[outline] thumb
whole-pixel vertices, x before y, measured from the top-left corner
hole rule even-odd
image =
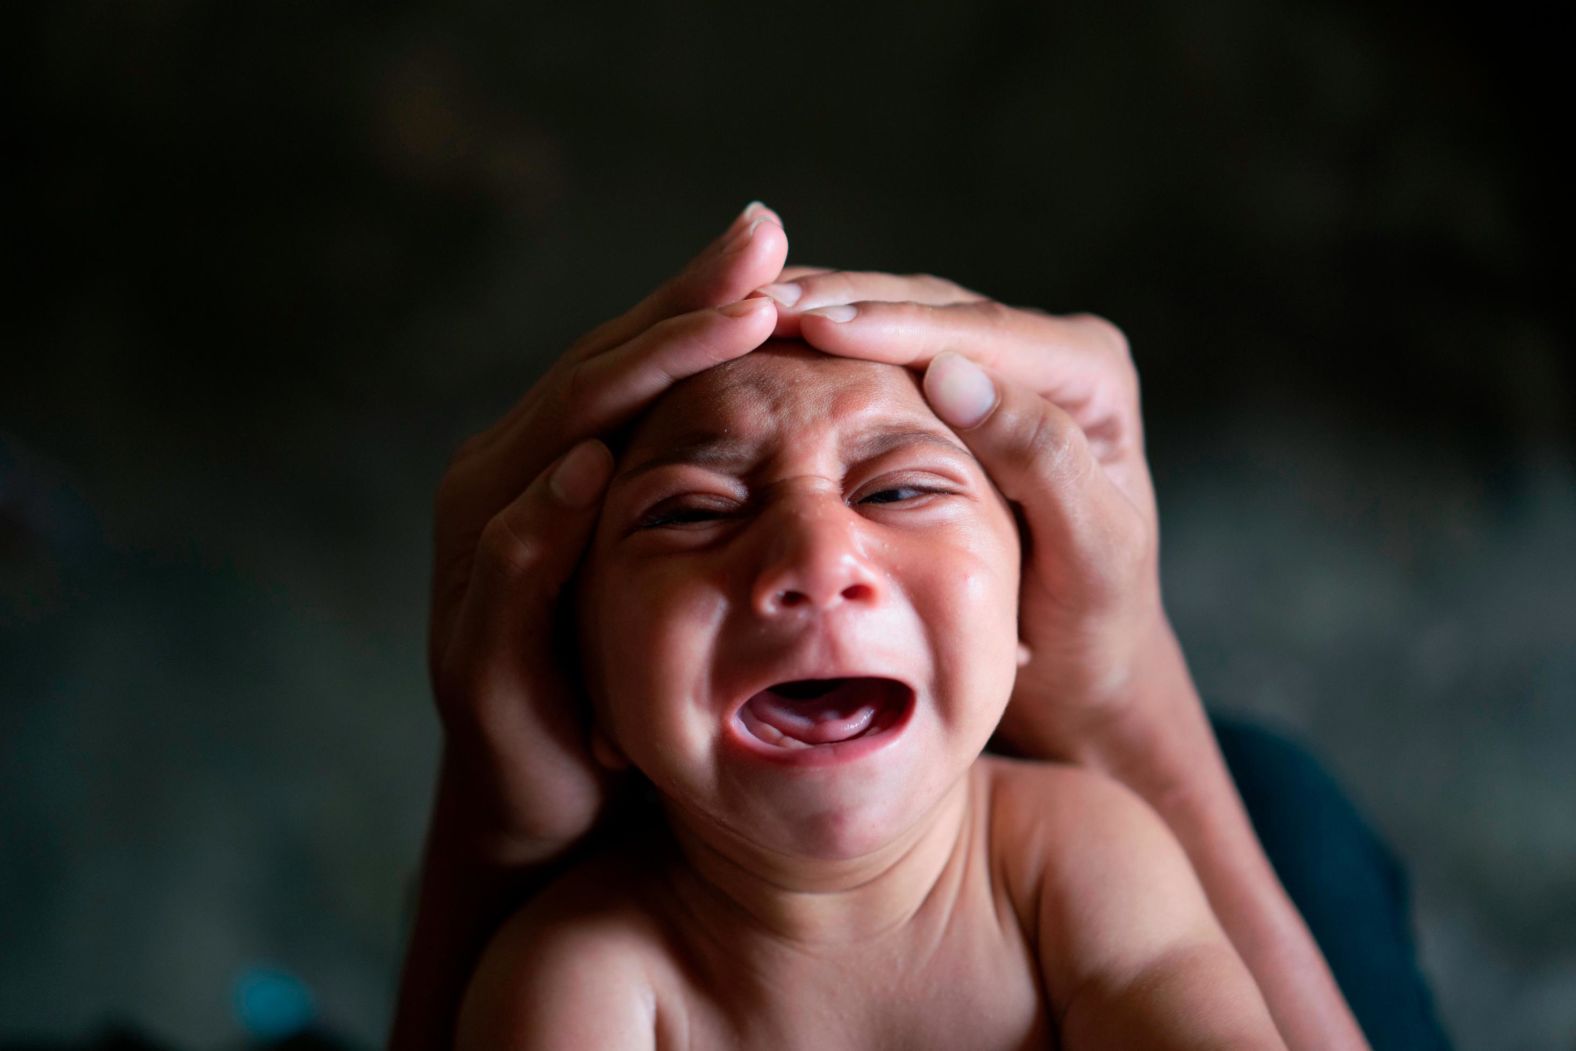
[[[591,439],[580,443],[538,475],[524,491],[488,522],[481,534],[462,606],[445,658],[451,704],[461,708],[444,714],[459,717],[485,738],[517,732],[522,718],[547,733],[569,752],[584,750],[574,742],[581,736],[565,680],[554,632],[560,596],[586,545],[599,509],[598,500],[614,467],[610,451],[599,441]]]
[[[1097,607],[1123,598],[1136,563],[1142,558],[1146,532],[1142,516],[1105,473],[1080,426],[1067,412],[1028,388],[1004,381],[958,353],[946,352],[934,357],[925,373],[922,388],[935,413],[964,439],[1003,495],[1021,510],[1025,529],[1025,588],[1047,588],[1052,596]]]

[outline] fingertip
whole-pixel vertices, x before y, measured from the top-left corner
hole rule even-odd
[[[760,200],[752,200],[731,220],[722,235],[724,246],[732,246],[742,243],[762,221],[768,220],[781,225],[782,221],[776,212]]]
[[[740,254],[746,256],[752,266],[770,270],[771,278],[781,272],[788,256],[789,244],[785,229],[775,215],[762,215],[754,219],[746,231],[744,242],[739,249]]]
[[[957,429],[966,430],[979,425],[996,407],[1000,397],[995,384],[985,371],[963,355],[948,351],[936,355],[926,369],[922,386],[927,399],[944,422]]]
[[[762,224],[771,223],[781,228],[782,222],[777,213],[761,202],[757,200],[748,203],[729,223],[722,233],[691,259],[689,267],[702,266],[709,262],[728,259],[739,254],[752,243]]]
[[[801,320],[795,313],[778,310],[777,319],[772,332],[772,337],[779,339],[798,339],[802,337]]]
[[[764,315],[769,312],[775,316],[775,303],[769,298],[752,294],[745,298],[716,308],[718,313],[730,318],[745,319]]]
[[[851,303],[831,305],[811,310],[805,312],[805,317],[821,319],[837,324],[844,324],[855,319],[859,314],[861,308]]]
[[[867,335],[862,326],[850,324],[860,313],[862,308],[851,304],[837,304],[785,315],[797,319],[801,332],[801,338],[817,348],[831,353],[846,354],[863,357],[861,351],[866,340],[860,337]]]
[[[740,215],[744,218],[754,220],[762,218],[767,218],[782,226],[782,220],[778,214],[761,200],[754,200],[748,203]]]
[[[549,476],[549,488],[556,500],[565,507],[578,510],[587,508],[600,496],[612,472],[613,458],[608,446],[594,438],[582,441],[571,449]]]
[[[757,290],[757,294],[768,296],[781,306],[787,308],[791,308],[803,297],[803,286],[795,282],[786,282],[778,281],[763,286]]]
[[[788,252],[787,237],[781,226],[770,217],[762,215],[737,230],[727,239],[721,252],[687,271],[679,283],[676,294],[679,302],[692,309],[735,300],[775,279],[781,271]]]

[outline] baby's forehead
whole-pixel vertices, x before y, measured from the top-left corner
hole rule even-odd
[[[830,356],[796,342],[774,341],[744,356],[681,381],[660,398],[634,426],[625,447],[627,453],[656,451],[692,440],[696,435],[711,434],[740,438],[771,433],[783,435],[835,421],[852,436],[905,425],[946,435],[951,433],[929,408],[915,374],[897,365]]]

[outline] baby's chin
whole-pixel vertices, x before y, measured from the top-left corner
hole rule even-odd
[[[775,804],[768,815],[710,814],[670,798],[665,801],[669,822],[681,841],[699,841],[745,870],[764,876],[788,873],[808,874],[837,866],[899,855],[946,816],[939,804],[947,794],[948,785],[886,784],[878,777],[856,793],[799,786],[773,794]]]
[[[669,820],[681,837],[697,838],[754,872],[782,865],[809,872],[819,866],[883,857],[905,849],[954,812],[942,805],[965,781],[983,749],[984,740],[964,741],[910,702],[903,705],[896,725],[873,737],[811,745],[786,745],[746,741],[722,744],[719,750],[730,754],[714,791],[663,791]]]

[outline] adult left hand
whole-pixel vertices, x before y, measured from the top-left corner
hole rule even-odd
[[[1019,632],[1027,653],[1001,733],[1010,747],[1074,760],[1091,738],[1132,720],[1165,721],[1166,713],[1140,710],[1147,697],[1168,694],[1143,688],[1143,678],[1174,669],[1177,650],[1159,595],[1157,508],[1144,452],[1138,377],[1122,332],[1109,322],[1090,314],[1057,317],[1032,309],[1008,307],[941,278],[790,268],[763,292],[779,302],[778,336],[795,336],[826,352],[924,370],[923,388],[936,413],[959,433],[1021,516],[1025,549]],[[1189,703],[1191,689],[1164,703]]]

